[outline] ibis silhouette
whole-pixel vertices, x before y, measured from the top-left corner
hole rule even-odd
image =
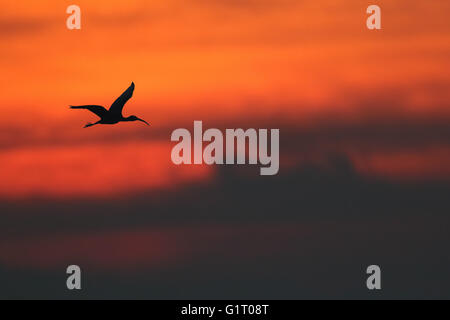
[[[132,97],[135,86],[133,81],[130,86],[124,91],[120,97],[115,100],[108,110],[102,106],[96,105],[70,106],[71,109],[86,109],[97,115],[101,119],[94,123],[87,123],[84,128],[90,127],[97,124],[115,124],[119,122],[139,121],[143,122],[148,125],[149,125],[145,120],[141,119],[136,116],[132,115],[128,117],[123,117],[122,112],[123,108],[127,101]]]

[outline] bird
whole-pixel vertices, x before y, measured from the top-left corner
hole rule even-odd
[[[135,88],[134,82],[132,82],[130,86],[118,97],[110,107],[108,111],[104,106],[94,105],[90,105],[74,106],[70,105],[70,109],[86,109],[97,115],[101,119],[94,123],[88,123],[83,127],[86,128],[99,124],[117,124],[118,122],[139,121],[144,122],[147,126],[149,123],[142,119],[141,119],[134,115],[125,118],[122,114],[123,107],[132,96]]]

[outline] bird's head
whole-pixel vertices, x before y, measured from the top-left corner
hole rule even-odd
[[[149,125],[145,120],[141,119],[138,117],[134,115],[130,116],[127,119],[127,121],[139,121],[143,122],[148,125]]]

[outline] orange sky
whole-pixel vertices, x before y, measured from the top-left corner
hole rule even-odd
[[[361,123],[375,115],[376,119],[429,118],[449,118],[450,73],[450,24],[447,17],[450,7],[449,1],[380,0],[374,1],[349,0],[345,1],[251,0],[75,1],[82,9],[82,30],[72,32],[66,28],[66,7],[73,2],[50,0],[35,2],[14,2],[1,0],[0,17],[0,84],[5,93],[1,96],[2,116],[0,123],[0,162],[3,172],[0,184],[0,197],[27,197],[34,194],[56,196],[100,195],[176,184],[187,179],[202,179],[211,169],[187,167],[173,178],[169,136],[160,133],[182,126],[191,128],[194,118],[215,123],[223,121],[242,127],[249,118],[256,122],[274,118],[291,127],[313,125],[321,117],[336,122]],[[68,110],[68,104],[97,104],[109,106],[132,80],[137,84],[135,93],[124,112],[141,116],[152,124],[151,128],[128,123],[113,127],[82,129],[84,123],[96,118],[87,112]],[[434,174],[428,169],[443,159],[436,156],[430,162],[423,158],[406,167],[398,164],[405,159],[405,152],[381,154],[379,149],[366,163],[367,155],[352,149],[351,155],[360,171],[393,176],[417,173]],[[365,26],[367,5],[377,3],[382,9],[382,31],[368,31]],[[138,174],[130,172],[130,162],[141,167],[141,179],[127,179]],[[438,146],[436,154],[448,155],[448,146]],[[416,149],[409,152],[420,158],[423,150]]]

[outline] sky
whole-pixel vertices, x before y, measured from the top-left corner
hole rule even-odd
[[[107,243],[159,242],[167,245],[167,251],[156,247],[156,263],[178,265],[172,258],[181,252],[188,256],[194,246],[205,245],[204,253],[211,249],[195,235],[217,244],[227,240],[209,237],[208,228],[222,230],[232,238],[234,230],[213,219],[212,226],[193,226],[185,228],[187,240],[179,236],[184,225],[182,205],[187,205],[186,216],[205,217],[208,208],[192,205],[186,198],[198,199],[188,191],[204,185],[206,194],[220,202],[227,183],[221,168],[206,165],[176,166],[171,161],[171,132],[179,127],[193,130],[193,120],[202,120],[204,128],[280,128],[280,180],[269,180],[296,189],[288,177],[301,178],[318,170],[332,176],[342,171],[349,176],[401,186],[386,197],[386,209],[399,213],[416,209],[411,203],[403,207],[395,201],[419,194],[419,190],[446,190],[450,181],[450,24],[447,17],[450,5],[447,0],[347,1],[321,0],[183,0],[75,1],[81,9],[82,30],[67,30],[66,25],[68,1],[15,2],[0,0],[0,85],[3,90],[0,100],[2,115],[0,119],[0,200],[4,233],[0,260],[6,268],[48,268],[65,264],[67,257],[81,257],[102,271],[106,260],[138,265],[144,258],[151,266],[153,251],[129,252],[124,245],[117,256],[101,259],[97,255]],[[84,123],[94,121],[97,117],[85,110],[70,110],[69,105],[93,104],[108,107],[133,81],[136,85],[133,97],[124,108],[124,115],[137,115],[150,123],[150,127],[134,122],[83,129]],[[103,226],[101,217],[108,217],[110,201],[127,201],[136,205],[129,211],[133,221],[130,226],[122,213],[114,213],[117,224]],[[367,30],[366,9],[371,3],[381,6],[382,30]],[[244,238],[251,232],[265,239],[268,222],[252,216],[257,225],[243,226],[236,232]],[[174,221],[167,219],[168,229],[153,227],[152,222],[171,210],[163,208],[172,202],[179,212]],[[250,184],[260,178],[237,167],[226,174]],[[288,223],[278,222],[275,235],[292,234],[295,243],[302,241]],[[93,249],[63,254],[64,248],[80,242],[85,249],[93,242]],[[157,216],[149,220],[136,213],[139,208],[154,208]],[[79,228],[71,229],[78,214],[67,206],[84,208]],[[28,251],[40,256],[51,250],[61,253],[53,259],[20,254]],[[282,237],[274,246],[286,247],[291,238]],[[40,217],[49,225],[36,223],[35,229],[26,226]],[[317,224],[307,228],[296,219],[299,229],[320,230]],[[91,226],[87,213],[93,213],[97,228]],[[361,211],[370,211],[370,203],[362,202]],[[254,251],[261,247],[255,244],[245,248]],[[58,210],[61,215],[68,211],[66,218],[55,217]],[[69,236],[59,229],[70,228]]]
[[[172,171],[167,150],[157,149],[168,143],[170,132],[179,127],[192,128],[192,121],[198,119],[211,127],[228,124],[245,128],[276,119],[275,125],[303,129],[333,126],[363,126],[368,123],[414,123],[441,121],[448,118],[449,78],[448,72],[449,28],[445,13],[446,1],[421,2],[415,1],[379,2],[382,9],[382,31],[369,31],[365,25],[367,1],[347,1],[343,4],[332,1],[180,1],[170,0],[163,3],[156,1],[78,1],[82,12],[82,30],[71,31],[66,28],[65,1],[41,1],[37,3],[3,3],[0,15],[2,86],[7,93],[1,98],[3,116],[0,134],[0,161],[8,174],[0,183],[0,197],[56,196],[81,194],[97,196],[112,184],[102,176],[102,170],[110,172],[127,160],[109,158],[109,168],[97,169],[103,163],[101,154],[110,152],[111,146],[122,155],[136,153],[135,165],[145,167],[151,158],[157,167]],[[353,151],[356,163],[361,157],[369,159],[366,171],[387,176],[426,176],[434,173],[425,164],[449,160],[447,146],[433,145],[426,154],[420,150],[398,150],[393,154],[383,150]],[[69,104],[99,104],[108,107],[132,81],[136,82],[136,92],[124,112],[141,116],[152,124],[151,129],[130,124],[114,128],[78,129],[96,116],[66,109]],[[98,191],[81,188],[79,170],[92,172]],[[155,180],[150,168],[141,171],[158,187],[167,186],[168,171]],[[396,166],[408,154],[418,159],[410,170]],[[114,172],[120,181],[131,172],[124,168]],[[55,177],[66,171],[66,187]],[[122,181],[116,184],[118,193],[125,188]],[[137,182],[136,188],[148,188],[148,184]],[[89,152],[89,148],[96,148],[96,154]],[[180,174],[180,179],[191,179]]]

